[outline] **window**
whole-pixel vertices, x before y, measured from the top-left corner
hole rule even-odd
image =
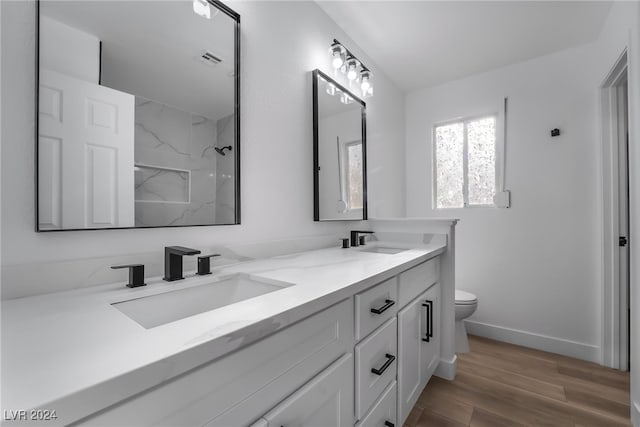
[[[363,187],[362,150],[362,143],[358,141],[354,143],[346,144],[348,163],[348,179],[349,209],[362,209],[363,203],[362,191]]]
[[[494,197],[496,193],[496,164],[497,138],[496,134],[497,116],[492,115],[478,118],[466,119],[435,125],[433,138],[434,148],[434,200],[436,208],[457,208],[473,206],[494,206]]]
[[[362,142],[358,139],[357,141],[349,142],[342,145],[341,162],[343,172],[342,176],[346,177],[346,180],[342,180],[341,187],[343,195],[342,200],[347,200],[347,210],[362,209],[363,205],[363,193],[362,195],[363,183],[362,152]]]

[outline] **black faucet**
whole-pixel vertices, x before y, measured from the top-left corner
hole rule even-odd
[[[169,246],[165,248],[165,256],[164,267],[165,271],[163,280],[168,281],[183,280],[183,267],[182,256],[200,254],[202,251],[179,246]]]
[[[359,235],[362,234],[372,234],[375,232],[371,231],[351,231],[350,234],[351,245],[352,247],[356,247],[360,246]]]

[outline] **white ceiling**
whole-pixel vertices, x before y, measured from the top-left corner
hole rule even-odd
[[[611,7],[611,2],[595,1],[343,1],[315,0],[319,5],[377,64],[402,90],[407,91],[439,84],[583,44],[596,40]]]

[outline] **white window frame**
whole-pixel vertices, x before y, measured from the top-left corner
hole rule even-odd
[[[468,183],[468,156],[467,123],[470,122],[492,117],[496,119],[495,158],[495,194],[504,190],[504,124],[504,116],[498,112],[493,112],[484,114],[462,117],[434,123],[432,127],[432,151],[432,209],[437,210],[457,209],[470,208],[497,208],[495,202],[488,204],[469,204]],[[437,202],[437,156],[436,129],[439,127],[453,124],[456,123],[463,123],[463,206],[459,207],[438,207]]]

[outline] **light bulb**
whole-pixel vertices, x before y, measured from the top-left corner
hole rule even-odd
[[[361,83],[360,87],[361,87],[362,94],[366,94],[371,86],[371,80],[370,82],[371,77],[371,73],[367,70],[366,69],[362,71],[361,72]]]
[[[346,93],[342,93],[340,99],[341,103],[346,104],[350,104],[352,101],[351,97],[347,94]]]
[[[336,86],[332,83],[328,83],[326,87],[326,93],[332,96],[334,96],[336,92]]]
[[[348,67],[347,78],[350,80],[355,80],[357,76],[356,67],[355,63],[351,62],[353,63],[349,63]]]
[[[347,58],[346,62],[347,70],[347,78],[351,81],[357,81],[358,75],[357,69],[360,65],[360,63],[356,58],[351,55]]]
[[[338,69],[342,66],[344,61],[343,60],[341,55],[339,51],[334,51],[333,56],[332,64],[333,68]]]
[[[193,9],[194,13],[207,19],[211,19],[211,11],[209,2],[206,0],[193,0]]]
[[[329,50],[332,60],[332,65],[334,69],[338,70],[343,66],[345,58],[346,50],[343,46],[336,42],[332,44]]]

